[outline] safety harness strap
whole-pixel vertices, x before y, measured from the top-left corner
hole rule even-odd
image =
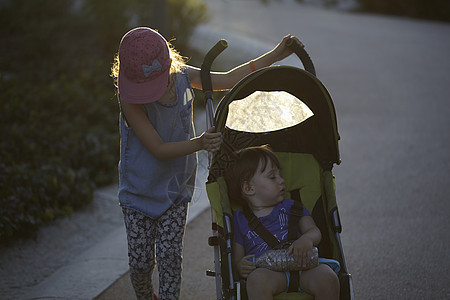
[[[291,191],[291,197],[294,201],[294,202],[290,209],[290,215],[288,223],[288,240],[296,240],[297,238],[298,226],[299,221],[303,214],[303,205],[301,200],[300,193],[298,189]]]
[[[293,241],[297,239],[298,225],[299,221],[302,216],[303,212],[303,206],[301,200],[299,189],[291,191],[291,197],[294,201],[293,205],[291,206],[289,219],[288,224],[288,239]],[[288,292],[297,292],[299,287],[299,271],[290,271],[290,279],[289,283]]]
[[[256,232],[268,245],[269,247],[273,248],[277,247],[280,243],[276,237],[266,228],[264,227],[260,221],[254,214],[248,206],[245,206],[243,210],[245,216],[248,222],[249,226],[251,230]]]

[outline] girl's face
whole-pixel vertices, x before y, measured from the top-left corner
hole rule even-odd
[[[270,160],[264,168],[263,162],[260,161],[258,168],[248,185],[247,188],[249,188],[250,194],[247,194],[254,197],[248,197],[253,206],[274,206],[279,203],[283,201],[285,192],[285,184],[284,179],[280,176],[280,171]]]

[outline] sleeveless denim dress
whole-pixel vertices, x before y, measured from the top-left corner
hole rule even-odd
[[[159,160],[150,153],[127,124],[121,111],[120,116],[120,133],[121,137],[119,171],[119,202],[122,207],[133,209],[153,219],[157,219],[174,204],[190,202],[194,191],[197,168],[197,154],[192,154],[163,161]],[[194,97],[187,71],[183,71],[176,74],[175,86],[176,90],[176,101],[169,104],[158,102],[143,104],[143,108],[152,124],[164,142],[176,142],[190,140],[195,134],[193,123],[192,102]]]

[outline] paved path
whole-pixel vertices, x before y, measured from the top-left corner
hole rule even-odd
[[[286,32],[300,36],[315,63],[318,76],[328,88],[336,105],[341,142],[342,165],[335,168],[338,202],[344,229],[342,236],[348,267],[354,278],[356,299],[450,299],[449,253],[450,245],[450,210],[449,206],[450,182],[447,177],[450,167],[450,118],[450,85],[450,60],[446,59],[450,51],[450,24],[372,15],[360,15],[298,6],[292,1],[275,2],[267,7],[258,5],[256,1],[232,1],[208,0],[213,15],[211,23],[197,29],[196,38],[211,46],[221,37],[228,39],[229,48],[217,59],[219,64],[230,67],[268,51]],[[195,290],[202,293],[207,286],[213,289],[211,279],[188,271],[194,267],[187,262],[188,257],[199,251],[204,251],[204,245],[191,250],[186,248],[185,282],[194,279],[198,284]],[[187,287],[183,287],[182,296],[193,292]],[[297,65],[297,59],[288,59],[287,63]],[[198,263],[206,264],[210,257],[206,257]]]
[[[206,270],[214,268],[213,250],[207,243],[208,238],[211,234],[211,220],[210,211],[206,210],[188,224],[186,231],[184,246],[183,271],[183,279],[180,300],[205,299],[216,299],[215,278],[206,276]],[[131,284],[128,272],[109,288],[95,300],[113,300],[136,299]],[[155,289],[157,290],[157,275],[154,274]]]
[[[447,270],[450,266],[450,206],[449,202],[450,186],[448,175],[450,168],[450,106],[448,102],[450,98],[450,59],[450,24],[410,19],[330,11],[298,6],[292,1],[272,1],[269,7],[258,6],[255,1],[229,1],[209,0],[214,15],[210,24],[200,29],[205,35],[226,32],[229,47],[219,60],[229,55],[238,56],[244,60],[265,52],[287,32],[300,36],[315,63],[318,76],[328,88],[336,105],[341,142],[342,165],[335,168],[338,201],[344,229],[342,237],[349,269],[354,278],[356,299],[450,299],[450,277]],[[250,53],[245,46],[246,42],[254,48]]]

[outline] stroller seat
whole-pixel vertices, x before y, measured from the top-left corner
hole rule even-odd
[[[286,198],[295,198],[290,194],[298,189],[303,204],[312,215],[322,232],[328,232],[328,230],[324,231],[322,228],[330,225],[325,223],[328,221],[322,217],[331,205],[332,208],[335,204],[332,198],[330,203],[323,201],[322,196],[326,192],[323,188],[323,180],[334,180],[329,177],[325,178],[319,164],[312,154],[298,153],[275,152],[281,164],[281,175],[285,179],[286,193]],[[224,226],[223,220],[229,218],[231,221],[233,211],[242,207],[231,205],[228,197],[226,183],[222,177],[216,181],[207,184],[208,199],[213,199],[210,203],[212,208],[216,213],[217,221],[217,225],[222,228],[227,226]],[[333,249],[328,245],[330,242],[330,237],[323,234],[319,249],[319,257],[337,257],[340,253],[330,253],[329,249]],[[300,293],[282,293],[273,298],[278,300],[289,299],[315,299],[305,292]],[[227,258],[222,258],[223,262]]]

